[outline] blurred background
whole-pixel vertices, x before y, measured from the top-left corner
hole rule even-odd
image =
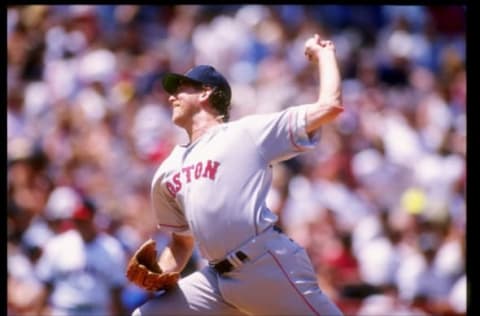
[[[184,72],[196,64],[212,64],[229,79],[233,92],[231,120],[253,113],[267,113],[315,100],[318,92],[318,71],[304,58],[303,42],[316,32],[334,41],[342,74],[345,112],[332,124],[323,128],[321,141],[316,150],[275,166],[268,204],[280,217],[281,227],[310,253],[321,287],[347,315],[466,315],[467,295],[465,231],[466,225],[466,6],[454,5],[417,6],[291,5],[188,5],[166,6],[132,5],[11,5],[7,7],[7,158],[8,315],[43,315],[59,309],[87,312],[93,295],[97,305],[116,307],[112,313],[130,312],[148,296],[123,278],[124,262],[143,241],[151,237],[157,240],[159,251],[169,240],[158,231],[150,208],[149,187],[155,170],[176,143],[184,142],[187,136],[170,122],[170,109],[159,80],[165,71]],[[117,280],[104,280],[102,273],[93,273],[94,283],[86,281],[106,257],[116,262]],[[106,251],[100,256],[88,239],[65,246],[65,234],[74,231],[84,238],[86,229]],[[184,275],[205,264],[195,252]],[[78,269],[72,279],[61,265]],[[90,201],[92,216],[84,211],[86,198]]]

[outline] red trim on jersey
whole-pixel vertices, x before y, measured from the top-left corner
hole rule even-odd
[[[189,226],[187,225],[178,225],[162,224],[158,224],[158,226],[160,226],[172,228],[185,228]]]
[[[315,310],[315,309],[308,301],[305,297],[298,289],[295,285],[293,281],[290,279],[288,274],[280,263],[279,261],[274,254],[270,251],[267,252],[272,256],[272,257],[282,272],[289,282],[291,286],[292,286],[302,299],[314,313],[316,315],[321,316],[318,311]]]

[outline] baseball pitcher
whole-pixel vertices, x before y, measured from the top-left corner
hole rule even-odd
[[[304,249],[275,227],[277,217],[266,205],[265,201],[272,180],[271,165],[312,149],[319,142],[319,128],[335,119],[343,110],[341,94],[341,80],[333,43],[316,34],[305,42],[305,55],[318,69],[320,81],[318,99],[311,103],[291,107],[276,113],[251,115],[235,121],[229,121],[231,89],[226,79],[210,65],[199,65],[182,74],[168,73],[162,81],[173,109],[172,122],[186,130],[189,137],[188,144],[177,145],[156,171],[151,184],[151,200],[159,228],[171,234],[171,241],[162,253],[157,257],[154,240],[146,241],[130,260],[126,274],[130,281],[152,292],[163,290],[133,312],[135,316],[164,315],[343,315],[319,287],[315,271]],[[209,262],[208,266],[180,280],[179,275],[190,257],[195,243],[203,257]]]

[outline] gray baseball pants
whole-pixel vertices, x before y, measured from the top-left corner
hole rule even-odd
[[[208,266],[180,280],[177,287],[149,300],[133,312],[132,316],[169,315],[298,315],[341,316],[341,312],[337,307],[320,289],[310,260],[305,250],[282,233],[275,233],[267,242],[264,253],[252,260],[248,260],[231,272],[219,275],[212,267]]]

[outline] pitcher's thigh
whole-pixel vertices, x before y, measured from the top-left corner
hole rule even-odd
[[[309,258],[304,249],[292,242],[284,240],[275,245],[255,262],[244,264],[238,272],[234,272],[222,279],[221,288],[225,298],[234,304],[254,315],[309,315],[338,316],[342,314],[335,304],[322,292],[318,285],[316,274]]]
[[[163,294],[151,299],[134,311],[132,316],[175,315],[244,315],[232,306],[225,302],[219,294],[218,287],[215,275],[205,268],[204,270],[195,272],[185,278],[180,280],[177,287],[168,291]]]
[[[329,297],[321,290],[318,284],[317,276],[310,259],[304,248],[298,247],[294,254],[289,256],[279,252],[272,251],[269,253],[270,259],[274,262],[275,270],[279,271],[280,279],[286,292],[288,291],[293,298],[291,303],[296,302],[293,306],[293,313],[296,313],[294,308],[298,308],[299,315],[341,316],[342,313]]]

